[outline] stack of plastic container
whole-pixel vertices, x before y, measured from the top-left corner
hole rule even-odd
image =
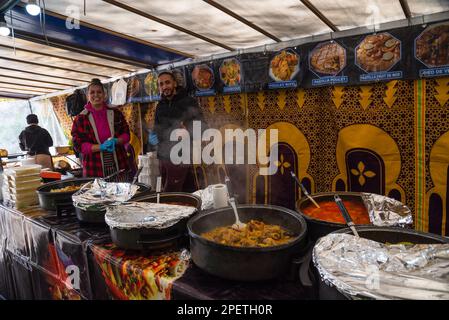
[[[145,155],[139,155],[139,168],[143,168],[139,176],[138,181],[145,184],[149,185],[152,189],[156,189],[156,182],[157,178],[160,174],[159,169],[159,161],[157,158],[156,152],[150,152]]]
[[[38,204],[39,202],[36,190],[41,184],[41,179],[40,175],[41,169],[41,165],[27,165],[19,167],[5,169],[4,173],[2,191],[3,197],[3,201],[14,208],[19,209]]]

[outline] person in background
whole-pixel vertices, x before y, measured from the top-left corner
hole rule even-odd
[[[53,144],[52,138],[47,130],[43,128],[38,125],[38,116],[35,114],[29,114],[26,118],[28,126],[20,133],[19,138],[19,146],[22,151],[27,151],[29,156],[34,156],[36,164],[40,164],[44,168],[49,168],[53,170],[53,163],[51,155],[49,149]]]
[[[192,140],[193,120],[203,121],[203,116],[196,100],[186,94],[186,91],[180,87],[178,88],[174,75],[168,71],[163,71],[158,76],[158,83],[161,100],[158,104],[156,110],[153,130],[149,133],[148,142],[153,148],[157,148],[157,154],[160,166],[160,172],[162,179],[162,188],[164,192],[174,192],[189,191],[184,189],[190,182],[185,180],[192,167],[188,164],[173,164],[170,158],[170,153],[171,149],[177,142],[170,141],[170,135],[173,130],[183,128],[188,130]]]
[[[99,79],[92,79],[87,89],[87,94],[88,102],[83,110],[75,119],[73,123],[71,132],[75,151],[80,152],[82,156],[83,177],[105,177],[118,172],[124,168],[124,172],[112,179],[115,181],[129,181],[130,178],[128,173],[129,167],[127,154],[124,147],[130,141],[130,136],[129,127],[122,113],[116,109],[111,109],[105,102],[106,97],[105,90]]]

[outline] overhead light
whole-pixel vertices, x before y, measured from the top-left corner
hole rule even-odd
[[[39,5],[38,6],[36,0],[29,0],[27,5],[26,6],[26,10],[30,15],[35,16],[39,15],[41,11],[41,9]]]
[[[5,18],[3,17],[5,16],[0,16],[0,36],[5,36],[5,37],[9,36],[10,32],[9,26],[8,28]]]

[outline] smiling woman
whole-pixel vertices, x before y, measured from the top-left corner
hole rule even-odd
[[[125,173],[115,176],[116,181],[121,181],[128,180],[128,157],[125,150],[125,144],[129,144],[130,136],[129,127],[123,115],[119,110],[110,108],[105,102],[106,96],[105,88],[99,79],[93,79],[87,88],[88,96],[88,102],[85,106],[83,111],[75,118],[72,128],[72,135],[74,148],[77,152],[82,153],[83,159],[83,177],[105,177],[120,171]]]

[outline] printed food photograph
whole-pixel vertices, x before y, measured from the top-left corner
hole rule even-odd
[[[292,80],[294,76],[298,73],[299,69],[299,58],[298,54],[291,50],[287,49],[280,52],[271,60],[269,73],[271,78],[276,81],[287,81]]]
[[[128,85],[128,95],[129,97],[133,97],[137,96],[140,92],[140,82],[138,78],[137,77],[133,77],[129,80]]]
[[[424,32],[417,37],[416,42],[416,58],[420,60],[425,64],[430,67],[435,67],[449,65],[449,23],[441,23],[443,24],[438,24],[427,27]]]
[[[173,69],[172,72],[176,80],[178,87],[186,88],[186,82],[185,75],[182,69]]]
[[[241,69],[239,61],[233,58],[231,59],[227,59],[222,62],[219,69],[220,75],[220,77],[223,83],[227,86],[236,86],[240,84],[241,76]]]
[[[329,41],[318,45],[314,48],[310,55],[310,65],[313,71],[324,74],[331,75],[335,75],[339,73],[346,65],[346,52],[344,48],[339,44],[333,41]]]
[[[214,77],[213,72],[210,67],[205,64],[203,64],[195,66],[192,72],[192,78],[196,87],[201,90],[202,89],[209,89],[213,86],[214,82]]]
[[[145,93],[150,96],[159,94],[157,80],[157,75],[153,73],[149,73],[146,77],[144,81],[144,83]]]
[[[399,61],[401,57],[401,42],[388,33],[381,33],[377,34],[368,35],[359,45],[356,50],[356,64],[366,72],[374,72],[387,71]]]

